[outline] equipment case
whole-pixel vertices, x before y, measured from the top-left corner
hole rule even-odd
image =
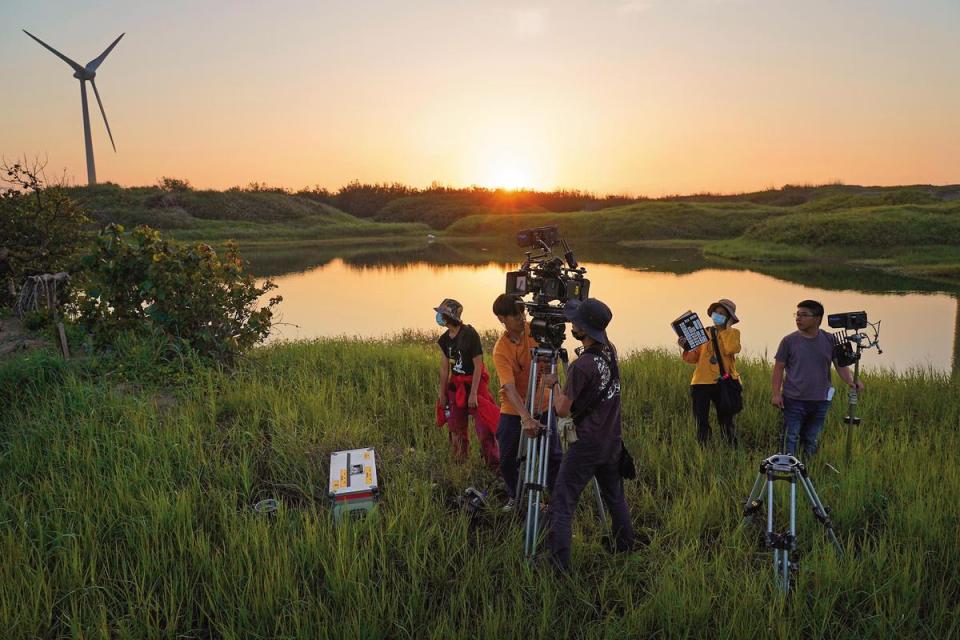
[[[366,448],[335,452],[330,457],[329,490],[328,494],[333,508],[334,519],[338,523],[346,514],[355,519],[363,518],[375,507],[379,494],[379,487],[376,469],[374,448]]]

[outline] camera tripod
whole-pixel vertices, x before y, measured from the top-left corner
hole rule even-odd
[[[743,508],[744,522],[750,523],[756,513],[764,507],[764,491],[766,491],[767,522],[765,539],[767,546],[773,550],[773,559],[775,578],[779,587],[786,592],[790,590],[791,570],[797,568],[796,562],[790,562],[790,553],[796,550],[796,530],[797,484],[802,486],[811,504],[814,517],[824,526],[831,541],[842,557],[843,550],[834,532],[828,508],[824,506],[815,489],[805,465],[792,455],[779,453],[769,457],[761,462],[756,480]],[[774,526],[774,511],[775,483],[778,479],[789,483],[789,528],[782,532],[776,532]],[[784,422],[783,429],[782,450],[786,450],[786,426]]]
[[[550,452],[551,436],[556,427],[554,423],[553,388],[549,391],[546,427],[535,437],[522,436],[521,445],[518,450],[519,461],[523,463],[523,481],[518,483],[516,500],[517,504],[522,504],[522,494],[526,492],[526,513],[524,543],[524,556],[531,559],[536,551],[540,530],[542,525],[541,498],[547,484]],[[549,373],[554,374],[558,371],[558,361],[562,364],[565,372],[568,364],[567,349],[540,345],[532,350],[532,359],[528,384],[527,409],[530,415],[536,415],[538,407],[538,372],[543,360],[549,368]],[[606,522],[606,514],[597,481],[595,477],[592,482],[596,495],[596,501],[599,517],[602,522]]]
[[[852,459],[853,439],[853,426],[861,424],[861,418],[856,415],[858,400],[858,386],[860,379],[860,362],[863,350],[876,348],[879,355],[883,353],[879,345],[879,333],[880,321],[873,323],[866,323],[866,317],[863,321],[873,329],[873,336],[869,336],[865,333],[858,331],[851,333],[847,331],[836,332],[833,338],[838,345],[843,345],[844,352],[848,362],[852,360],[854,368],[853,384],[848,393],[848,412],[843,421],[847,426],[844,453],[845,461],[848,465]]]

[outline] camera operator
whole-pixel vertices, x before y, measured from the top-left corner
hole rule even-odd
[[[469,415],[473,415],[475,428],[484,460],[493,471],[499,468],[499,450],[495,435],[499,415],[499,411],[488,389],[489,377],[483,363],[482,346],[478,333],[472,326],[463,324],[461,318],[463,306],[454,299],[444,299],[435,310],[437,323],[447,329],[437,341],[441,351],[439,379],[440,386],[437,406],[438,424],[442,424],[444,406],[450,411],[446,418],[454,459],[464,461],[469,453],[469,438],[468,431]]]
[[[840,376],[851,388],[856,384],[849,367],[841,366],[836,361],[834,353],[834,342],[829,333],[820,329],[825,309],[818,301],[805,300],[798,303],[795,318],[797,330],[783,338],[776,353],[772,376],[772,403],[783,411],[786,446],[788,455],[795,455],[799,441],[806,456],[811,456],[817,451],[817,439],[821,431],[834,394],[830,371],[832,363]],[[863,390],[863,384],[857,380],[856,389]]]
[[[580,494],[591,478],[596,477],[602,498],[611,513],[616,550],[624,553],[633,549],[635,536],[624,494],[621,472],[622,458],[626,456],[621,436],[621,401],[619,371],[616,351],[609,341],[605,330],[613,316],[610,309],[600,300],[589,298],[581,302],[572,299],[564,309],[565,318],[572,323],[572,336],[583,343],[583,351],[570,367],[565,385],[561,391],[555,374],[544,375],[544,387],[554,387],[554,406],[559,417],[573,416],[578,438],[569,448],[560,466],[549,506],[550,533],[548,539],[552,563],[563,572],[569,570],[572,538],[572,520]],[[524,431],[529,436],[536,435],[539,425],[524,425]]]
[[[499,394],[500,406],[500,418],[497,430],[497,438],[500,450],[500,471],[510,497],[502,510],[509,511],[514,510],[520,472],[518,455],[522,425],[530,424],[535,430],[547,410],[549,388],[540,388],[540,379],[534,388],[540,391],[535,407],[536,416],[532,416],[528,410],[528,394],[532,351],[539,345],[531,334],[531,328],[526,316],[524,304],[517,296],[502,294],[493,303],[493,312],[506,329],[493,347],[493,360],[501,385]],[[562,451],[555,422],[552,429],[547,477],[547,486],[551,491],[562,457]]]

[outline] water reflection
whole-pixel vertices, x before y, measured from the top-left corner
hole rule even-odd
[[[881,345],[885,353],[867,352],[863,366],[901,370],[917,367],[947,372],[960,364],[960,302],[951,294],[931,292],[867,292],[852,290],[833,290],[784,280],[752,271],[699,267],[675,272],[585,262],[593,295],[608,302],[615,314],[608,333],[621,349],[675,348],[675,339],[668,322],[689,308],[705,316],[706,305],[723,296],[737,302],[745,354],[772,358],[781,337],[794,329],[792,317],[797,301],[810,297],[822,301],[829,312],[867,309],[871,320],[882,320]],[[433,262],[399,263],[389,259],[376,266],[367,262],[359,268],[344,258],[335,258],[314,269],[274,278],[284,299],[280,309],[281,320],[298,326],[280,326],[276,337],[291,339],[338,335],[378,336],[410,328],[438,333],[432,308],[446,297],[454,297],[464,305],[464,320],[480,330],[501,328],[490,310],[493,299],[503,290],[506,265],[514,269],[516,262],[491,262],[489,256],[483,264],[468,266]]]

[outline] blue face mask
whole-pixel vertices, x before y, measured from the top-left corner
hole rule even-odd
[[[727,320],[727,317],[721,313],[715,312],[711,316],[713,322],[717,325],[724,325]]]
[[[436,315],[436,321],[439,326],[444,327],[446,326],[446,321],[445,321],[441,312],[437,312]]]

